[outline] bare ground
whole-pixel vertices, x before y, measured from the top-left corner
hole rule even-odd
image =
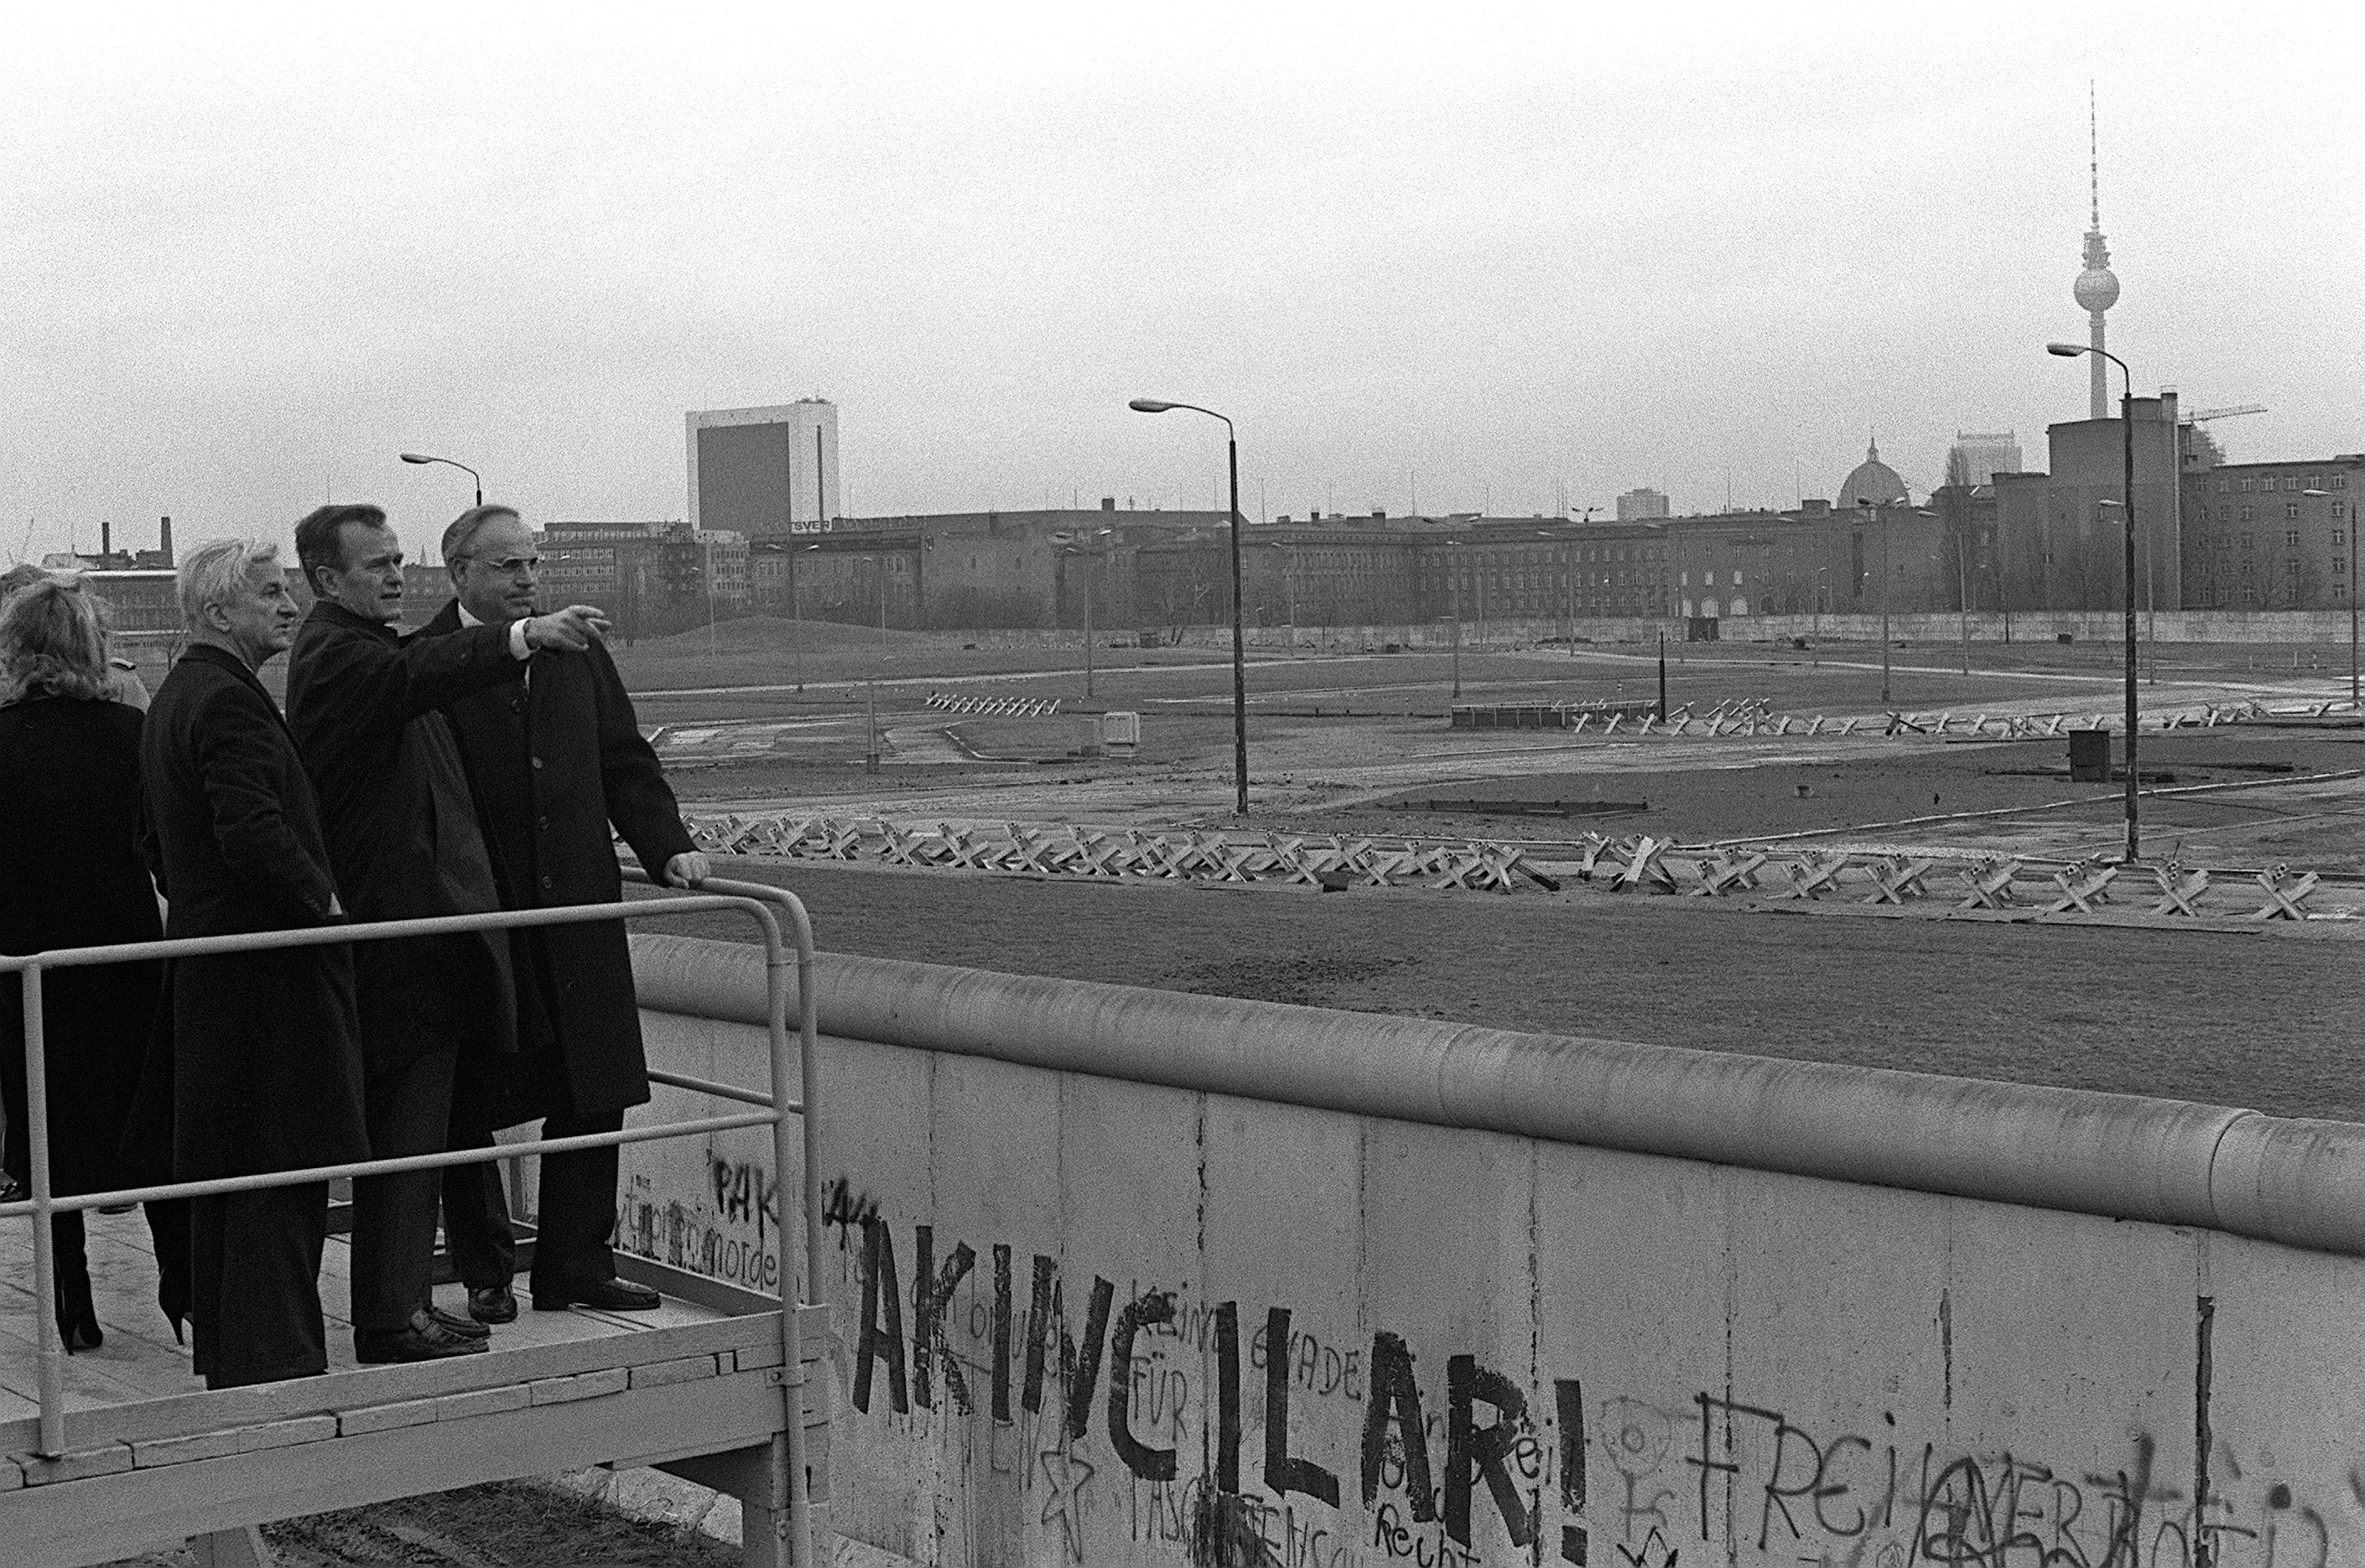
[[[509,1482],[395,1501],[369,1507],[303,1518],[263,1527],[264,1538],[283,1568],[559,1568],[563,1565],[595,1565],[599,1568],[735,1568],[742,1559],[739,1551],[679,1529],[640,1521],[550,1487]],[[195,1555],[187,1548],[110,1564],[106,1568],[193,1568]]]

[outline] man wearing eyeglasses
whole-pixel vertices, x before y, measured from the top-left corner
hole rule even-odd
[[[504,907],[527,908],[620,902],[622,889],[612,837],[620,834],[644,867],[671,885],[690,886],[709,876],[606,649],[595,641],[581,656],[530,658],[524,682],[467,695],[446,707],[475,790]],[[516,1056],[465,1062],[454,1100],[453,1146],[487,1147],[493,1129],[542,1118],[546,1139],[619,1130],[626,1109],[650,1097],[625,931],[620,921],[540,927],[512,934],[521,1047]],[[531,1294],[535,1309],[652,1310],[657,1294],[615,1276],[612,1245],[619,1158],[613,1147],[543,1157]],[[456,595],[422,630],[423,637],[451,635],[470,625],[509,625],[534,615],[540,557],[532,533],[514,509],[484,504],[463,513],[443,533],[443,553]],[[479,1322],[508,1322],[518,1310],[510,1287],[516,1250],[496,1165],[452,1167],[443,1186],[446,1238]]]
[[[401,543],[378,506],[353,503],[319,507],[296,526],[297,553],[316,596],[289,655],[286,720],[316,791],[331,868],[353,915],[363,922],[482,913],[500,907],[498,889],[443,704],[482,689],[512,689],[534,649],[582,654],[599,635],[599,613],[587,606],[433,640],[398,635],[405,578]],[[380,1159],[437,1152],[447,1147],[453,1085],[461,1057],[511,1048],[514,991],[506,934],[496,932],[357,943],[353,957],[371,1153]],[[486,1350],[488,1329],[427,1301],[441,1171],[355,1179],[351,1310],[357,1360],[365,1363],[432,1360]]]

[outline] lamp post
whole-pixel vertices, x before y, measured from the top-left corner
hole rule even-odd
[[[2356,711],[2359,706],[2359,625],[2358,599],[2359,582],[2357,559],[2358,546],[2356,508],[2350,507],[2347,517],[2341,518],[2340,541],[2346,554],[2348,572],[2347,595],[2348,602],[2351,663],[2351,708]],[[2329,491],[2311,488],[2302,492],[2306,496],[2321,498],[2330,498]]]
[[[1203,407],[1138,397],[1128,401],[1128,408],[1139,413],[1159,414],[1176,409],[1199,412],[1222,420],[1227,427],[1229,483],[1229,548],[1232,585],[1233,703],[1236,799],[1236,816],[1247,816],[1249,778],[1245,711],[1245,663],[1242,594],[1242,572],[1236,431],[1230,418]]]
[[[440,464],[454,466],[470,474],[475,483],[475,504],[480,506],[484,503],[481,478],[476,470],[467,465],[447,458],[421,454],[404,452],[398,454],[401,462],[412,465]]]
[[[2156,561],[2154,552],[2147,547],[2143,550],[2143,576],[2145,583],[2145,623],[2143,641],[2148,651],[2149,667],[2144,683],[2156,686],[2158,678],[2156,581]],[[2122,503],[2115,499],[2105,498],[2097,501],[2097,509],[2121,509]]]
[[[1576,642],[1574,631],[1574,622],[1576,616],[1578,560],[1581,553],[1574,542],[1569,544],[1567,560],[1568,577],[1567,587],[1571,622],[1568,651],[1572,658],[1576,655]],[[1591,516],[1601,508],[1597,506],[1588,506],[1583,510],[1579,521],[1580,528],[1589,527]],[[1576,510],[1573,504],[1568,510]]]
[[[1878,520],[1882,587],[1879,600],[1882,671],[1880,699],[1884,705],[1891,700],[1889,588],[1891,573],[1889,547],[1888,512],[1886,508],[1868,498],[1858,497],[1856,505]]]
[[[1968,603],[1967,595],[1967,528],[1958,528],[1956,534],[1958,566],[1958,613],[1960,632],[1961,673],[1967,678],[1969,672],[1969,641],[1967,628]]]
[[[704,554],[703,572],[709,606],[710,655],[716,652],[717,638],[716,628],[716,588],[713,569],[712,530],[701,530]]]
[[[1459,579],[1456,556],[1449,553],[1444,563],[1449,583],[1450,610],[1452,621],[1451,659],[1452,681],[1451,699],[1458,701],[1462,695],[1461,665],[1462,621],[1459,603]],[[1459,540],[1449,538],[1445,543],[1450,552],[1458,546]]]
[[[1094,654],[1093,639],[1093,619],[1095,579],[1095,554],[1082,546],[1071,546],[1062,552],[1064,555],[1082,558],[1085,563],[1082,630],[1084,655],[1085,697],[1088,701],[1094,699]],[[1107,536],[1115,531],[1107,527],[1083,534],[1086,539],[1096,539]]]
[[[2124,603],[2125,762],[2126,766],[2124,859],[2130,864],[2138,859],[2137,677],[2135,578],[2135,518],[2132,497],[2135,480],[2134,417],[2131,372],[2124,361],[2097,346],[2048,342],[2046,352],[2054,356],[2070,358],[2090,353],[2119,366],[2123,378],[2122,421],[2123,425]]]
[[[820,545],[816,543],[799,546],[791,545],[786,553],[792,624],[792,644],[795,654],[796,689],[801,696],[804,692],[805,677],[804,655],[802,645],[801,606],[796,564],[798,553],[819,550]]]

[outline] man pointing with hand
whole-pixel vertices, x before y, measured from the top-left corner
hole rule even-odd
[[[476,913],[502,907],[445,705],[479,691],[514,692],[532,655],[580,655],[597,642],[600,611],[585,606],[432,639],[398,635],[404,585],[403,548],[377,506],[332,503],[309,514],[296,528],[297,553],[317,599],[296,637],[286,684],[287,723],[316,790],[331,867],[352,916],[364,922]],[[370,1149],[376,1159],[439,1152],[447,1147],[457,1064],[476,1055],[515,1050],[514,993],[506,933],[488,932],[359,943],[353,954]],[[362,1177],[353,1182],[352,1299],[356,1358],[363,1362],[425,1361],[485,1350],[486,1329],[465,1318],[442,1313],[428,1298],[441,1171]]]
[[[514,909],[620,902],[622,886],[612,839],[620,834],[643,865],[674,886],[692,886],[711,874],[706,857],[693,847],[653,750],[641,736],[629,696],[600,637],[605,621],[588,621],[594,636],[580,656],[531,655],[524,681],[469,694],[445,708],[476,792],[503,906]],[[513,932],[519,1048],[513,1057],[465,1059],[454,1100],[453,1147],[488,1147],[493,1129],[542,1118],[546,1139],[619,1130],[626,1109],[650,1097],[628,947],[622,922],[596,922]],[[614,1147],[544,1157],[530,1293],[538,1311],[582,1305],[611,1311],[654,1309],[657,1294],[615,1276],[612,1245],[618,1156]],[[441,547],[457,597],[422,629],[422,637],[449,636],[474,625],[515,626],[534,616],[540,555],[532,534],[514,510],[489,504],[466,510],[445,532]],[[478,1321],[496,1324],[514,1317],[514,1244],[497,1167],[491,1163],[451,1168],[443,1185],[446,1238]]]

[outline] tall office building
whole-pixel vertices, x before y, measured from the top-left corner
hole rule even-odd
[[[1619,495],[1616,499],[1616,516],[1619,522],[1625,522],[1665,518],[1670,515],[1668,497],[1654,488],[1644,487]]]
[[[1959,431],[1948,455],[1944,482],[1975,487],[1990,484],[1995,474],[2022,472],[2023,457],[2014,431],[1983,432]]]
[[[732,532],[757,538],[790,532],[819,532],[841,515],[836,409],[827,399],[807,398],[787,405],[689,412],[686,417],[689,523],[693,530]]]

